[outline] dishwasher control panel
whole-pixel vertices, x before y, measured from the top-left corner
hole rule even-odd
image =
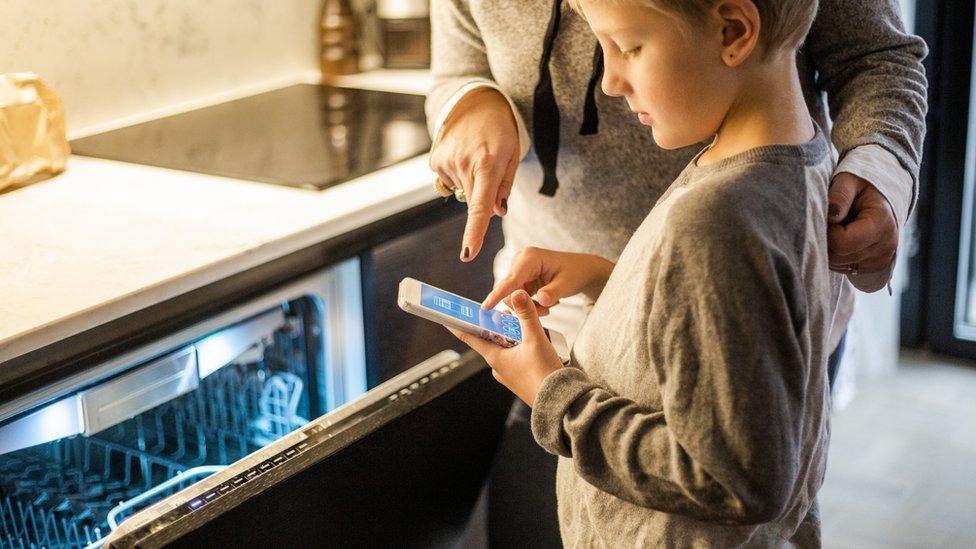
[[[180,515],[197,510],[240,487],[246,483],[260,476],[290,459],[294,458],[309,447],[308,441],[303,441],[250,468],[244,472],[191,500],[184,506],[183,511]]]

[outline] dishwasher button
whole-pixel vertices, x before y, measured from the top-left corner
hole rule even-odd
[[[261,473],[262,472],[255,468],[247,471],[244,475],[247,480],[250,480],[255,478],[261,474]]]
[[[286,457],[281,454],[279,454],[274,457],[271,460],[273,464],[278,465],[285,461]]]
[[[304,451],[309,445],[309,443],[305,442],[303,442],[297,445],[297,450],[300,451]]]
[[[236,477],[231,480],[232,485],[236,487],[241,485],[245,483],[248,479],[245,472],[245,474],[244,475],[240,475]]]
[[[284,453],[286,457],[290,458],[296,454],[297,450],[294,448],[288,448]]]
[[[219,494],[215,491],[206,494],[203,499],[208,503],[213,501],[219,497]]]
[[[258,466],[258,468],[261,472],[262,473],[266,472],[274,467],[275,466],[270,460],[260,463]]]
[[[217,488],[217,492],[222,495],[226,494],[227,493],[232,490],[232,485],[229,483],[223,483]]]
[[[202,507],[205,503],[202,498],[195,498],[188,503],[188,507],[192,510],[196,510]]]

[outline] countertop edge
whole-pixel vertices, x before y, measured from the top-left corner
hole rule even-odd
[[[402,176],[418,178],[416,182],[410,181],[403,191],[384,196],[364,207],[322,221],[311,227],[259,245],[197,269],[123,295],[95,306],[17,334],[0,341],[0,364],[43,348],[102,324],[113,321],[157,303],[174,298],[249,269],[277,259],[304,248],[342,235],[425,203],[435,198],[427,179],[419,176],[418,171],[427,165],[427,155],[423,155],[383,169],[333,188],[337,191],[351,192],[358,185],[369,186],[381,178]]]

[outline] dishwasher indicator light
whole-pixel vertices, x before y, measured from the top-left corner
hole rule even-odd
[[[200,498],[196,498],[196,499],[191,500],[188,505],[191,510],[196,510],[200,508],[204,505],[204,500]]]

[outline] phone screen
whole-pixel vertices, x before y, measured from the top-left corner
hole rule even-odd
[[[420,305],[481,328],[484,328],[518,341],[522,340],[519,321],[516,317],[494,310],[483,310],[478,303],[449,293],[434,287],[421,283],[421,294]]]

